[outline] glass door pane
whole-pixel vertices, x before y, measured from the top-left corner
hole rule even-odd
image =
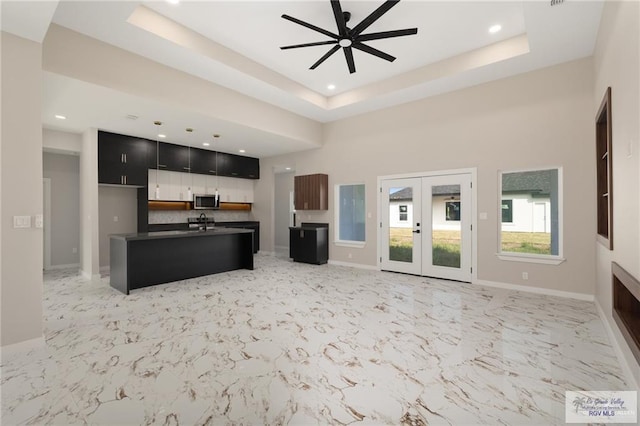
[[[432,265],[439,266],[454,268],[460,268],[461,260],[461,238],[462,240],[461,216],[460,185],[439,185],[431,187],[432,191],[431,197],[432,199]]]
[[[422,266],[421,237],[420,223],[421,219],[422,200],[421,178],[411,178],[409,179],[391,179],[382,181],[381,204],[381,228],[380,255],[381,269],[386,270],[420,275]]]
[[[389,189],[389,232],[388,236],[389,240],[389,260],[412,263],[413,259],[413,187],[393,187]]]

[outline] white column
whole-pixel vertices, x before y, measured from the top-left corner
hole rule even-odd
[[[80,210],[81,260],[81,270],[84,277],[88,279],[99,279],[99,219],[98,196],[98,178],[97,129],[91,128],[82,133],[82,149],[80,157]]]

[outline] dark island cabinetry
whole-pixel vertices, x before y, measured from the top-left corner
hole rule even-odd
[[[290,256],[296,262],[316,264],[324,264],[328,262],[328,224],[324,223],[302,223],[300,227],[290,227]]]
[[[253,242],[252,231],[241,229],[218,229],[203,231],[173,231],[120,235],[112,235],[110,241],[110,286],[126,294],[132,290],[159,284],[239,269],[253,269]]]
[[[128,185],[135,186],[147,186],[147,169],[148,141],[145,139],[99,131],[98,134],[98,182],[102,184]]]

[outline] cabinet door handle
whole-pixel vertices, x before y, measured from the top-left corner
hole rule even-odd
[[[127,161],[127,154],[125,154],[127,153],[123,154],[124,158],[124,162],[126,165]]]
[[[184,170],[189,170],[192,168],[188,167],[183,167]]]
[[[300,238],[304,238],[304,230],[300,230]]]
[[[238,174],[239,173],[232,172],[233,177],[234,176],[237,176]]]
[[[166,168],[167,166],[162,164],[158,164],[158,167],[161,168]]]
[[[121,163],[124,163],[124,155],[125,154],[121,153]]]
[[[127,185],[127,177],[125,174],[124,179],[124,184]]]
[[[215,174],[216,174],[216,171],[214,170],[209,170],[210,173]]]

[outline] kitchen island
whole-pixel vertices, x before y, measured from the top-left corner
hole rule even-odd
[[[110,286],[126,294],[132,290],[154,285],[239,269],[253,270],[253,231],[245,229],[216,228],[203,231],[170,231],[146,233],[112,235],[110,239]]]

